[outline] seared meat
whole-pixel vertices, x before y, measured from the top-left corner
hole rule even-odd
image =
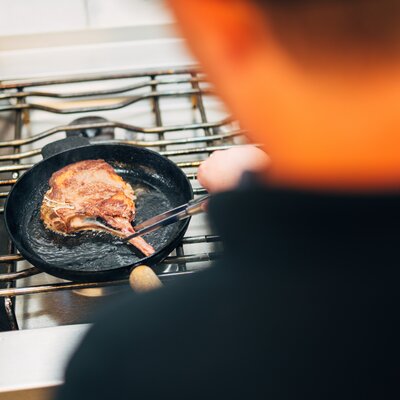
[[[125,236],[134,233],[131,223],[135,217],[135,196],[132,187],[121,178],[108,163],[103,160],[87,160],[68,165],[54,173],[49,181],[50,189],[45,193],[41,209],[41,218],[48,229],[63,234],[69,234],[83,230],[98,230],[95,224],[91,223],[90,219],[101,218],[110,226],[119,231]],[[147,256],[153,254],[155,250],[141,236],[131,240],[132,244]]]

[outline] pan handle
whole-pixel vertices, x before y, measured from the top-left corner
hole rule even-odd
[[[41,152],[44,159],[48,158],[59,153],[76,148],[85,146],[90,145],[90,141],[86,138],[78,136],[72,136],[48,144],[43,147]]]
[[[134,291],[138,293],[150,291],[158,288],[162,287],[162,283],[158,277],[150,267],[144,265],[140,265],[132,270],[130,275],[129,280],[131,287]]]

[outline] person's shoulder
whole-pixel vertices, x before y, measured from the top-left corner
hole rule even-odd
[[[132,335],[138,338],[142,336],[148,336],[149,332],[163,330],[164,335],[169,334],[168,330],[174,331],[176,326],[182,321],[187,321],[195,313],[200,317],[203,310],[207,309],[210,304],[215,301],[219,294],[224,291],[224,280],[217,264],[206,270],[187,275],[165,284],[162,288],[146,293],[139,294],[128,293],[117,300],[98,315],[89,335],[94,336],[106,336],[110,333],[113,337],[120,336],[122,341],[126,335]]]
[[[78,381],[81,372],[90,370],[94,374],[110,374],[109,367],[102,361],[116,358],[121,365],[127,364],[131,358],[140,359],[145,352],[148,359],[153,352],[154,342],[160,345],[175,341],[177,333],[194,329],[207,318],[207,313],[218,291],[220,276],[217,265],[204,271],[190,274],[151,292],[141,294],[127,293],[111,303],[100,312],[71,360],[67,373],[67,381]]]

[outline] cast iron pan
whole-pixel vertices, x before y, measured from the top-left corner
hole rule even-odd
[[[188,226],[189,220],[185,220],[158,230],[145,236],[146,240],[155,248],[156,252],[147,258],[139,254],[132,245],[122,243],[118,238],[107,233],[91,232],[78,233],[72,236],[63,236],[47,230],[40,219],[40,209],[43,196],[49,187],[48,183],[52,174],[68,164],[87,159],[105,159],[123,179],[131,184],[136,193],[136,218],[134,224],[172,208],[188,202],[193,196],[191,185],[184,173],[171,161],[155,152],[142,148],[117,144],[100,144],[90,145],[86,138],[72,137],[45,146],[42,151],[44,160],[37,164],[19,179],[9,194],[5,207],[5,220],[10,237],[23,257],[36,267],[52,275],[69,280],[80,281],[119,279],[127,276],[133,267],[140,264],[153,266],[161,261],[179,244]]]

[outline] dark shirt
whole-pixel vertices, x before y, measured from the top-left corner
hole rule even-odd
[[[93,326],[69,365],[64,386],[60,392],[58,399],[216,399],[384,399],[400,397],[399,319],[400,311],[400,196],[396,194],[368,195],[338,195],[273,189],[253,184],[233,192],[219,194],[212,199],[209,206],[210,220],[224,241],[225,256],[208,270],[157,291],[139,296],[131,295],[122,299]]]

